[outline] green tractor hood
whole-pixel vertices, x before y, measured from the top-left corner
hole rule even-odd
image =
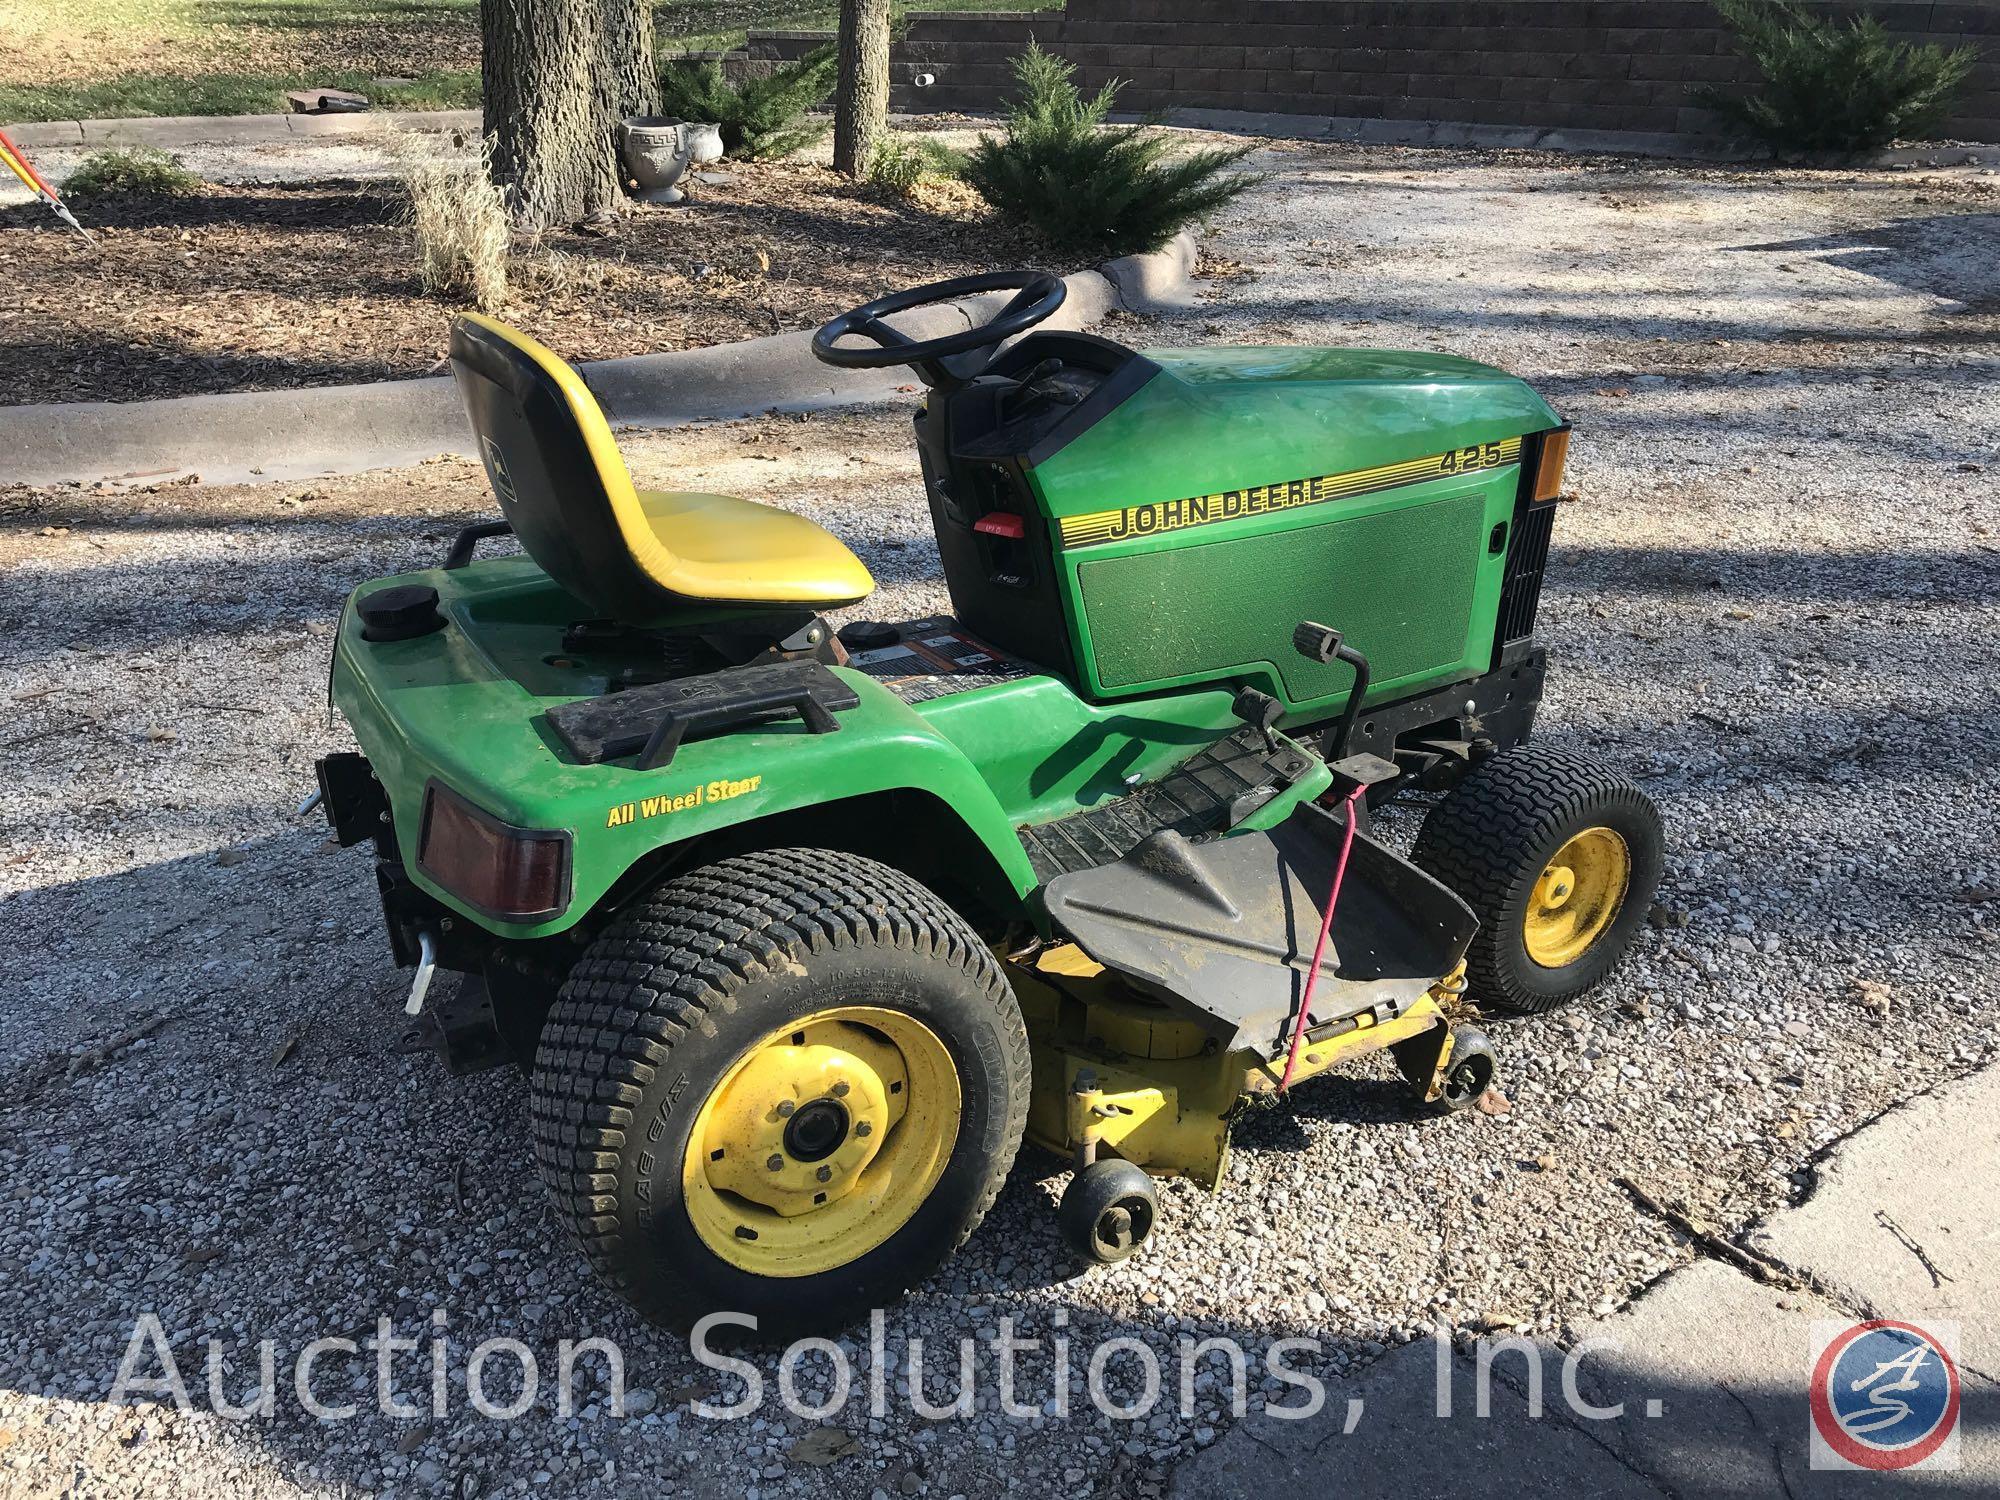
[[[1146,351],[1159,373],[1118,405],[1113,418],[1083,430],[1035,466],[1035,478],[1055,517],[1098,511],[1110,494],[1127,507],[1324,475],[1347,474],[1494,442],[1560,424],[1557,414],[1523,381],[1489,365],[1443,354],[1360,349],[1265,347]]]

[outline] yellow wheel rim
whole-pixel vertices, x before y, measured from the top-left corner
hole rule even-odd
[[[1563,968],[1577,961],[1611,925],[1623,904],[1630,882],[1631,856],[1624,838],[1612,828],[1597,826],[1580,831],[1560,848],[1538,877],[1523,922],[1524,945],[1530,959],[1544,968]]]
[[[683,1166],[683,1198],[691,1223],[706,1247],[732,1266],[766,1277],[802,1277],[847,1265],[885,1242],[908,1222],[938,1184],[957,1140],[961,1111],[960,1084],[948,1050],[926,1025],[901,1011],[850,1005],[813,1013],[766,1035],[737,1060],[708,1096],[694,1124]]]

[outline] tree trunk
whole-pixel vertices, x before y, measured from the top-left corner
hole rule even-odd
[[[839,47],[834,146],[834,167],[852,177],[862,176],[886,127],[889,90],[890,0],[841,0],[839,23]]]
[[[518,224],[537,229],[574,223],[610,209],[619,198],[621,169],[616,158],[615,126],[622,117],[655,112],[659,108],[649,0],[482,0],[482,85],[485,128],[493,144],[493,169]]]

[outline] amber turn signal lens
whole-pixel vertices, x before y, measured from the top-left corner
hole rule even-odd
[[[1533,484],[1529,499],[1534,502],[1553,500],[1560,496],[1571,433],[1568,425],[1541,433],[1539,438]]]
[[[499,821],[435,781],[427,790],[417,861],[418,867],[438,884],[483,914],[507,921],[540,921],[558,914],[568,903],[570,840],[566,833],[523,830]]]

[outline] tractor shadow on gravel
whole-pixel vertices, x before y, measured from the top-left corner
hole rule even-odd
[[[1908,218],[1840,233],[1737,247],[1744,253],[1800,254],[1910,290],[1960,303],[1962,313],[2000,312],[2000,287],[1992,270],[2000,260],[2000,214],[1973,213]]]
[[[1301,1084],[1289,1099],[1246,1110],[1236,1119],[1231,1139],[1233,1153],[1270,1151],[1291,1153],[1311,1149],[1310,1127],[1342,1123],[1359,1133],[1390,1126],[1442,1126],[1451,1119],[1445,1112],[1413,1099],[1409,1086],[1396,1079],[1362,1076],[1346,1071],[1334,1071]]]

